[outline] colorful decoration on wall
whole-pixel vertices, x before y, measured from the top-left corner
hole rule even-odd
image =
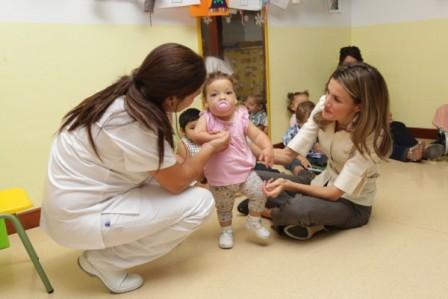
[[[190,6],[190,15],[194,17],[218,16],[225,16],[229,15],[229,10],[225,1],[226,0],[201,0],[201,1],[200,5],[196,5]]]
[[[209,17],[220,16],[225,16],[224,20],[228,23],[230,23],[232,18],[231,14],[240,14],[242,25],[250,21],[248,15],[243,12],[248,11],[259,11],[260,13],[256,15],[254,22],[261,27],[265,21],[262,11],[264,6],[271,5],[275,5],[286,9],[286,7],[290,0],[145,0],[144,3],[144,11],[149,13],[150,15],[154,12],[154,8],[168,8],[184,6],[190,6],[190,15],[194,17],[202,17],[204,23],[209,24],[214,20]],[[295,3],[301,0],[291,0]]]

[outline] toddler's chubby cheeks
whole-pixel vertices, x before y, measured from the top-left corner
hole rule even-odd
[[[237,101],[232,82],[227,79],[217,79],[209,84],[206,89],[207,93],[206,97],[208,108],[212,114],[220,118],[225,119],[230,119],[235,111],[237,105]]]

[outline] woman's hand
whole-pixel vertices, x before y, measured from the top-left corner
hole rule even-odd
[[[213,148],[213,152],[216,153],[225,150],[228,146],[230,140],[230,136],[229,132],[225,131],[224,131],[217,133],[213,134],[213,139],[203,144],[203,146],[208,145],[212,147]]]
[[[297,158],[305,169],[307,169],[311,167],[311,164],[307,158],[300,155],[298,155]]]
[[[267,197],[275,198],[281,193],[285,190],[285,187],[288,180],[281,178],[279,178],[275,180],[271,179],[263,182],[263,191]]]
[[[268,147],[268,148],[263,149],[259,157],[259,161],[263,162],[266,166],[270,167],[273,165],[274,159],[274,152],[272,147]]]

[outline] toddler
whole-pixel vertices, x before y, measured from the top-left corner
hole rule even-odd
[[[201,144],[215,138],[225,131],[229,132],[231,140],[227,149],[214,155],[205,166],[204,173],[209,185],[210,190],[214,196],[216,204],[218,219],[221,229],[218,245],[221,249],[231,249],[234,243],[232,227],[232,212],[236,193],[241,192],[250,198],[249,209],[249,215],[246,221],[246,227],[258,240],[267,240],[271,234],[262,224],[260,216],[264,208],[267,199],[262,190],[263,181],[253,170],[256,161],[247,143],[246,138],[262,149],[259,159],[272,166],[273,156],[273,147],[266,134],[265,134],[249,121],[249,114],[245,106],[238,106],[234,88],[234,82],[232,77],[223,73],[217,72],[209,75],[204,84],[203,92],[207,105],[207,110],[203,112],[196,125],[193,139],[196,143]]]
[[[287,108],[288,110],[291,114],[291,116],[289,124],[290,127],[294,126],[296,123],[295,111],[296,111],[298,104],[303,103],[301,102],[309,101],[309,94],[308,90],[303,90],[305,91],[289,92],[287,95],[288,100],[288,104]]]
[[[249,113],[249,119],[254,125],[267,134],[267,121],[266,104],[266,100],[262,96],[258,95],[249,95],[244,102],[244,105],[247,109]]]

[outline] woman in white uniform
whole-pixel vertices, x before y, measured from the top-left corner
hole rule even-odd
[[[264,187],[265,193],[276,201],[278,206],[270,211],[275,228],[289,237],[302,240],[311,238],[315,232],[328,228],[346,229],[362,226],[368,222],[376,192],[377,164],[383,159],[387,159],[391,151],[392,143],[387,118],[389,110],[389,98],[386,84],[381,74],[375,68],[363,63],[340,67],[332,74],[326,86],[327,94],[320,99],[307,122],[285,148],[276,152],[276,158],[288,162],[299,154],[306,155],[318,137],[323,153],[328,157],[327,168],[308,185],[294,182],[282,178],[266,182]]]
[[[48,182],[42,206],[42,225],[56,242],[64,246],[85,250],[77,261],[84,271],[99,278],[111,292],[122,293],[134,290],[143,284],[142,276],[127,273],[128,268],[151,261],[169,252],[195,230],[213,210],[213,198],[208,190],[188,185],[201,176],[203,167],[212,154],[226,148],[230,136],[222,132],[220,137],[202,146],[201,151],[181,164],[177,162],[173,147],[173,131],[171,125],[171,114],[189,107],[199,93],[206,75],[203,59],[190,49],[178,44],[164,44],[153,50],[131,76],[124,76],[113,84],[86,99],[66,114],[61,127],[51,149],[48,172]]]

